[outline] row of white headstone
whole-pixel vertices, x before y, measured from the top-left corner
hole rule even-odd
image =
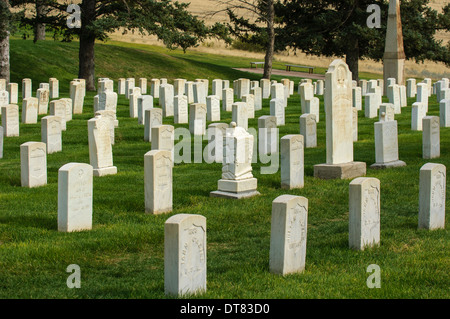
[[[205,292],[207,287],[207,264],[206,219],[203,215],[187,214],[177,214],[166,220],[164,231],[164,271],[165,293],[169,295],[181,296],[192,295]],[[272,202],[271,228],[269,260],[269,271],[274,274],[285,275],[295,273],[301,273],[305,270],[308,222],[308,199],[302,196],[286,195],[281,195]],[[380,245],[381,229],[381,195],[380,182],[377,178],[369,177],[360,177],[351,181],[349,185],[349,249],[362,250]],[[431,230],[445,227],[445,221],[446,167],[442,164],[426,163],[420,170],[418,228]]]

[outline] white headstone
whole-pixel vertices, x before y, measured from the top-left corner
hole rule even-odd
[[[104,176],[118,173],[117,172],[117,167],[113,166],[113,159],[110,130],[110,121],[96,112],[96,116],[88,121],[89,150],[90,163],[93,167],[93,172],[94,176]]]
[[[207,112],[206,105],[204,104],[199,103],[196,103],[189,105],[189,129],[191,134],[196,135],[205,135],[206,133],[206,120]]]
[[[50,115],[56,116],[60,118],[61,128],[62,131],[66,131],[66,104],[64,101],[58,100],[54,100],[50,102]]]
[[[375,139],[375,159],[376,163],[370,167],[375,168],[380,168],[393,167],[404,166],[405,162],[399,161],[398,144],[398,128],[397,121],[385,121],[382,115],[382,119],[378,122],[374,123]]]
[[[222,99],[223,81],[219,79],[216,79],[212,81],[212,95],[218,96],[220,101]]]
[[[37,123],[38,115],[38,99],[34,97],[29,97],[22,100],[22,123],[27,124],[33,124]]]
[[[232,105],[234,102],[234,95],[233,90],[232,88],[222,89],[222,110],[227,112],[231,112],[232,110]]]
[[[153,108],[153,97],[150,95],[140,95],[137,100],[138,104],[137,108],[138,114],[138,124],[145,125],[145,110],[147,110]]]
[[[186,80],[184,79],[174,79],[174,96],[181,95],[185,95],[185,86]]]
[[[426,115],[426,111],[425,107],[422,103],[418,102],[414,102],[412,106],[411,115],[411,130],[418,131],[422,131],[422,121],[423,119]]]
[[[151,150],[166,150],[171,152],[171,157],[173,163],[174,159],[174,126],[170,125],[161,125],[152,127],[151,142]]]
[[[39,142],[28,142],[20,145],[21,171],[21,186],[30,188],[35,187],[42,186],[47,184],[47,158],[46,147],[45,143]]]
[[[84,99],[82,83],[80,82],[75,81],[71,81],[70,84],[70,97],[72,101],[73,105],[72,106],[72,114],[82,114],[83,110]]]
[[[160,86],[160,80],[158,79],[151,79],[151,91],[150,95],[151,95],[155,98],[159,98]]]
[[[349,186],[349,247],[358,250],[363,250],[368,247],[379,245],[380,241],[380,182],[377,178],[365,177],[360,177],[353,180],[352,181]]]
[[[178,95],[174,97],[174,123],[177,124],[186,124],[189,122],[188,111],[188,100],[186,95]]]
[[[278,135],[277,120],[275,116],[262,116],[258,118],[258,133],[259,155],[264,155],[273,154],[278,152]]]
[[[165,294],[176,296],[194,295],[206,291],[207,268],[206,263],[207,258],[206,254],[207,250],[206,237],[206,218],[200,215],[182,214],[178,214],[171,217],[165,222],[164,239],[164,278]]]
[[[313,114],[309,114],[307,113],[300,116],[300,134],[303,135],[304,139],[304,144],[305,148],[313,148],[317,147],[317,123],[315,119],[317,117]]]
[[[271,231],[270,244],[270,253],[269,264],[270,272],[275,274],[286,275],[292,273],[302,273],[305,268],[307,233],[308,205],[308,199],[302,196],[282,195],[275,199],[272,203]]]
[[[443,164],[427,163],[421,167],[420,171],[419,192],[419,209],[418,226],[419,228],[432,230],[434,229],[445,228],[446,179],[446,168]]]
[[[393,104],[387,103],[383,103],[380,105],[379,112],[379,122],[380,120],[381,122],[383,113],[384,113],[384,121],[394,121],[395,119],[395,108]]]
[[[243,127],[246,131],[248,128],[248,118],[247,103],[243,102],[235,102],[232,106],[232,121],[235,122],[238,127]]]
[[[362,99],[361,88],[359,87],[353,87],[352,90],[352,106],[358,110],[362,110]]]
[[[1,111],[2,117],[2,125],[4,132],[4,137],[14,137],[19,136],[19,109],[18,105],[13,104],[9,104],[9,105],[1,107],[2,113]]]
[[[147,84],[148,82],[146,78],[140,78],[139,81],[139,86],[141,90],[141,94],[146,95],[147,93]]]
[[[49,81],[50,99],[55,99],[59,98],[59,83],[58,79],[54,78],[50,78]]]
[[[423,159],[429,159],[436,158],[440,157],[440,121],[438,116],[424,116],[423,119]]]
[[[9,104],[18,104],[18,84],[16,83],[9,83],[8,86],[9,100]]]
[[[270,85],[271,87],[270,80],[268,79],[261,79],[260,82],[260,86],[262,90],[262,98],[264,99],[268,99],[270,96],[271,90]]]
[[[226,130],[228,127],[228,125],[224,123],[213,123],[208,126],[207,133],[208,140],[207,151],[207,163],[222,163],[223,159],[223,140],[226,134]]]
[[[126,93],[126,79],[124,78],[119,78],[118,81],[118,92],[116,92],[120,95],[125,95]]]
[[[277,119],[277,126],[281,126],[285,125],[285,109],[283,105],[283,100],[274,98],[270,100],[270,114],[271,116],[275,116]]]
[[[365,117],[368,118],[373,118],[377,117],[378,113],[379,104],[378,103],[378,97],[376,93],[367,93],[365,96],[365,106],[364,104],[365,112]]]
[[[37,90],[36,96],[38,99],[38,113],[39,115],[48,113],[49,99],[49,90],[45,88],[41,88]]]
[[[426,110],[427,113],[428,111],[428,106],[429,92],[428,87],[426,83],[420,83],[418,84],[417,85],[417,100],[415,101],[422,103],[424,106]]]
[[[145,126],[144,131],[144,140],[150,142],[152,138],[152,136],[151,132],[152,128],[162,124],[162,109],[158,108],[152,108],[144,111],[145,120],[144,123]]]
[[[247,105],[247,110],[248,118],[254,118],[255,116],[255,110],[254,95],[252,94],[247,94],[242,96],[242,102],[246,103]]]
[[[170,212],[172,211],[173,194],[172,185],[172,171],[173,167],[172,152],[165,150],[151,150],[144,155],[144,172],[145,184],[144,188],[145,194],[145,213],[158,214]]]
[[[188,100],[188,104],[194,103],[194,98],[193,83],[195,82],[189,81],[188,80],[185,84],[185,95],[187,96]]]
[[[252,96],[253,94],[254,98],[254,107],[255,111],[261,110],[262,108],[262,89],[259,87],[255,87],[250,90]]]
[[[304,140],[303,135],[287,135],[282,137],[280,142],[281,162],[281,187],[286,189],[303,188],[304,186]]]
[[[67,163],[58,170],[58,231],[63,232],[70,232],[88,230],[92,229],[93,211],[93,169],[91,165],[83,163]]]
[[[127,78],[125,82],[125,96],[128,100],[130,98],[129,93],[130,95],[130,89],[133,89],[135,86],[135,79],[133,78]]]
[[[389,103],[394,104],[395,110],[395,114],[401,114],[400,94],[400,90],[398,85],[396,84],[395,84],[387,87],[387,96],[389,100]]]
[[[417,90],[416,83],[416,79],[412,78],[408,79],[407,78],[406,85],[406,92],[407,98],[412,98],[416,96]]]
[[[32,97],[32,80],[28,78],[26,78],[22,80],[22,96],[23,100],[25,98]]]
[[[450,127],[450,99],[446,99],[448,100],[441,100],[440,103],[440,126],[443,127]]]
[[[163,110],[163,116],[165,117],[169,117],[174,116],[174,89],[173,85],[169,84],[164,84],[160,86],[159,102]]]
[[[131,87],[128,94],[129,100],[129,113],[131,118],[138,118],[138,98],[142,95],[141,93],[141,89],[138,87]]]
[[[207,96],[206,100],[207,110],[207,121],[213,121],[211,122],[220,121],[221,116],[220,111],[220,100],[219,96],[213,95],[209,95],[211,96]]]
[[[49,115],[51,116],[46,116],[41,119],[41,136],[42,142],[46,144],[47,150],[47,154],[51,154],[53,153],[62,151],[61,120],[60,116]]]
[[[194,103],[206,104],[206,96],[207,96],[206,92],[206,88],[204,83],[202,82],[194,82],[193,85],[193,91]]]

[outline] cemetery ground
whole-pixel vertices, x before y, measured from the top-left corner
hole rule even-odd
[[[406,167],[377,170],[368,167],[375,162],[374,124],[378,119],[367,119],[361,110],[358,116],[358,141],[354,143],[354,160],[367,163],[367,177],[377,177],[381,183],[381,246],[360,251],[350,250],[348,243],[349,180],[321,180],[313,177],[313,165],[325,162],[325,118],[322,95],[320,97],[320,121],[317,125],[318,148],[305,148],[305,185],[303,189],[281,190],[280,170],[271,175],[262,175],[259,168],[270,164],[253,163],[253,174],[258,180],[259,196],[240,200],[213,198],[208,193],[216,190],[222,169],[222,164],[175,164],[173,171],[173,212],[160,215],[145,214],[144,197],[144,154],[150,150],[150,143],[144,141],[144,128],[129,116],[128,99],[119,94],[117,113],[119,123],[113,148],[114,165],[119,169],[117,175],[94,177],[93,200],[93,230],[66,234],[57,231],[58,168],[69,162],[89,163],[87,120],[93,117],[93,98],[96,92],[87,92],[83,114],[74,116],[63,133],[63,151],[47,155],[48,185],[36,188],[20,187],[20,144],[30,141],[41,141],[40,124],[20,124],[20,137],[4,137],[4,157],[0,161],[0,298],[167,298],[164,292],[164,222],[174,214],[201,214],[207,218],[207,291],[197,298],[272,298],[276,299],[305,298],[450,298],[450,248],[448,214],[450,203],[450,187],[446,194],[447,219],[444,230],[418,230],[419,170],[426,162],[441,163],[450,169],[450,128],[440,129],[441,157],[433,160],[422,159],[422,131],[411,131],[411,106],[415,99],[408,99],[408,104],[396,118],[398,126],[399,159],[407,163]],[[114,42],[96,45],[96,76],[113,78],[117,90],[117,78],[124,77],[168,78],[170,83],[176,78],[236,79],[243,77],[259,81],[259,75],[235,71],[234,67],[247,67],[250,60],[199,53],[186,53],[149,46]],[[306,270],[300,274],[281,276],[269,273],[269,255],[272,201],[282,193],[303,196],[309,200]],[[60,97],[69,97],[69,82],[77,76],[78,42],[67,43],[11,39],[11,82],[21,83],[22,78],[33,78],[33,97],[39,84],[53,77],[60,79]],[[291,78],[295,83],[295,94],[290,98],[286,112],[286,125],[280,127],[279,137],[299,133],[300,99],[297,92],[299,78]],[[66,282],[69,275],[65,269],[72,264],[79,264],[81,272],[81,288],[68,289]],[[370,274],[366,270],[370,264],[379,265],[381,272],[381,288],[368,289],[366,281]],[[264,99],[262,111],[256,111],[255,118],[249,120],[249,126],[257,128],[257,117],[269,114],[269,100]],[[429,115],[439,116],[439,104],[433,95],[429,101]],[[221,111],[221,123],[231,123],[231,112]],[[361,74],[366,79],[381,78],[376,74]],[[173,125],[173,117],[163,118],[163,123]],[[23,102],[19,93],[19,108]],[[274,65],[284,68],[280,61]],[[188,128],[188,124],[174,126]]]

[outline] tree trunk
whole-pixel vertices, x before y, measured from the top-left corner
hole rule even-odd
[[[2,30],[6,30],[6,36],[0,36],[0,78],[6,80],[6,83],[9,83],[10,79],[10,55],[9,32],[9,25],[8,21],[2,21],[0,27]],[[0,0],[5,3],[9,9],[9,1],[5,0]]]
[[[80,33],[79,60],[79,72],[78,77],[86,80],[86,91],[95,91],[95,52],[94,48],[95,44],[95,34],[87,28],[95,19],[95,0],[83,0],[82,2],[81,9],[82,13],[81,18],[82,23]]]
[[[355,38],[348,41],[348,50],[346,54],[346,62],[349,68],[352,73],[352,79],[358,82],[359,82],[359,45],[358,40],[359,39]]]
[[[36,22],[34,30],[34,42],[36,42],[40,40],[45,40],[45,23],[40,22],[43,21],[41,20],[45,17],[46,11],[46,7],[40,2],[42,1],[36,1]]]
[[[267,0],[267,26],[268,40],[266,49],[265,58],[264,71],[263,78],[270,79],[272,72],[272,64],[274,52],[275,37],[274,24],[274,5],[273,0]]]

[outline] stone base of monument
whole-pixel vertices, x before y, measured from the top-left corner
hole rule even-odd
[[[251,179],[241,180],[236,181],[234,180],[226,180],[222,179],[218,181],[218,190],[210,193],[210,197],[220,197],[236,199],[246,198],[256,196],[261,194],[257,190],[256,192],[257,186],[257,178],[249,178]]]
[[[370,168],[377,169],[382,169],[398,167],[406,166],[406,163],[400,160],[396,160],[398,161],[394,161],[385,163],[375,163],[370,166]]]
[[[322,164],[314,165],[314,177],[322,179],[352,179],[357,177],[366,176],[366,162],[351,162],[350,163],[336,164]]]
[[[112,175],[117,174],[117,167],[113,166],[109,167],[96,169],[93,169],[93,176],[97,176],[100,177],[108,175]]]

